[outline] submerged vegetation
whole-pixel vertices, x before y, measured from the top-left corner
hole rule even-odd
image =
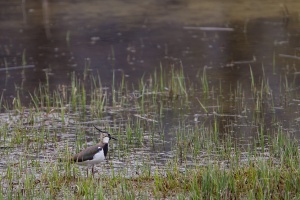
[[[286,109],[291,101],[296,98],[296,94],[291,92],[292,85],[287,78],[280,78],[281,97],[274,97],[272,89],[266,76],[256,78],[250,66],[248,86],[237,83],[234,87],[230,85],[228,91],[220,81],[219,88],[209,82],[209,71],[205,69],[197,74],[199,81],[193,82],[184,74],[183,67],[166,69],[162,66],[152,74],[143,76],[137,84],[126,81],[125,75],[118,83],[113,73],[113,82],[110,87],[103,86],[100,76],[90,74],[86,69],[82,77],[73,73],[70,85],[59,85],[55,91],[50,91],[48,83],[39,85],[34,92],[30,94],[30,104],[24,105],[21,97],[26,92],[18,87],[12,103],[1,97],[1,106],[4,110],[1,114],[0,136],[1,156],[0,171],[2,175],[0,179],[0,199],[32,198],[45,199],[59,198],[70,199],[78,198],[93,199],[216,199],[296,199],[300,197],[299,186],[300,180],[299,145],[292,132],[284,127],[276,115],[276,109]],[[96,167],[97,171],[95,176],[87,175],[84,167],[58,162],[58,158],[65,157],[97,141],[99,136],[92,129],[92,123],[101,126],[118,138],[118,142],[112,142],[108,161]]]

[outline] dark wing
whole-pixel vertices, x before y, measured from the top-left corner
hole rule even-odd
[[[92,160],[95,154],[102,150],[103,149],[99,146],[91,146],[93,147],[89,147],[86,149],[73,156],[73,158],[71,160],[75,162],[83,162],[87,160]]]

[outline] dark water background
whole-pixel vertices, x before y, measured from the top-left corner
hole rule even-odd
[[[232,68],[230,64],[239,61],[252,61],[254,56],[257,62],[251,63],[254,74],[261,74],[261,65],[265,65],[265,74],[273,74],[273,57],[282,54],[294,55],[298,53],[299,39],[299,21],[296,13],[291,13],[288,20],[285,15],[285,8],[294,9],[300,6],[296,3],[282,5],[278,2],[270,3],[249,2],[239,3],[233,1],[229,3],[224,3],[216,1],[208,2],[171,0],[167,1],[90,1],[86,3],[79,1],[44,1],[39,2],[22,0],[24,1],[1,1],[0,30],[0,68],[28,65],[35,65],[25,70],[10,70],[8,75],[2,70],[0,86],[6,97],[14,95],[16,86],[21,86],[26,91],[32,91],[38,83],[45,83],[48,73],[50,85],[54,87],[59,84],[67,84],[73,71],[79,74],[84,71],[84,67],[88,62],[92,71],[99,73],[104,83],[111,84],[113,70],[124,73],[129,80],[138,80],[143,74],[152,72],[162,63],[163,67],[182,64],[188,76],[203,70],[204,66],[213,68],[207,72],[213,74],[212,81],[221,79],[229,85],[249,78],[249,63],[237,64]],[[235,31],[212,31],[188,30],[183,28],[187,26],[230,27]],[[276,62],[282,62],[282,67],[292,66],[297,60],[280,59]],[[275,68],[276,73],[282,73],[282,68]],[[270,84],[276,84],[270,77]],[[190,76],[191,80],[196,77]]]

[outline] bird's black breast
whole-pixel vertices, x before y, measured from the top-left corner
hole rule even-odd
[[[105,158],[107,156],[108,150],[108,143],[104,144],[103,149]]]

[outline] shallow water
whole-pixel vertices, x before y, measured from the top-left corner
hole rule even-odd
[[[1,4],[0,41],[0,88],[5,98],[10,104],[19,91],[23,106],[28,106],[30,101],[29,92],[33,92],[39,83],[48,84],[53,91],[59,86],[70,85],[71,75],[74,71],[81,80],[86,69],[89,74],[99,74],[104,87],[111,88],[114,72],[116,82],[120,82],[123,74],[129,84],[137,85],[143,74],[147,79],[152,72],[161,66],[168,72],[172,66],[178,68],[183,67],[188,82],[195,85],[197,90],[190,100],[188,108],[179,108],[174,104],[163,110],[163,114],[151,113],[154,120],[159,121],[153,130],[148,130],[146,124],[143,130],[143,143],[123,144],[122,148],[126,149],[125,153],[117,151],[119,143],[114,145],[113,163],[114,169],[131,168],[127,166],[141,166],[148,161],[150,166],[164,165],[168,160],[177,156],[175,132],[183,120],[188,128],[201,123],[209,125],[218,117],[218,128],[222,138],[231,133],[233,138],[239,138],[238,144],[247,146],[257,133],[258,125],[251,120],[262,120],[266,131],[273,129],[275,124],[299,138],[299,98],[298,94],[299,86],[299,12],[299,3],[285,3],[290,12],[287,18],[284,6],[265,4],[257,1],[238,4],[233,2],[227,4],[217,1],[205,3],[191,0],[187,1],[132,1],[128,2],[118,1],[94,1],[92,5],[77,1],[70,3],[62,1],[50,2],[45,0],[40,3],[13,1]],[[56,161],[56,156],[61,156],[67,142],[70,147],[70,151],[74,152],[83,146],[75,147],[78,140],[91,144],[96,141],[95,134],[89,124],[96,123],[115,125],[115,121],[120,122],[119,126],[110,128],[126,130],[126,116],[134,117],[135,108],[120,111],[112,106],[104,115],[102,119],[82,118],[75,113],[70,113],[64,124],[59,116],[42,113],[33,126],[18,114],[2,113],[1,120],[11,128],[6,138],[2,137],[1,147],[6,147],[16,131],[14,124],[24,125],[28,131],[36,129],[36,135],[42,129],[47,130],[48,138],[52,137],[57,139],[41,146],[33,140],[25,149],[21,142],[10,150],[5,151],[12,160],[19,160],[25,151],[29,157],[48,162]],[[256,84],[265,79],[271,88],[272,106],[268,102],[261,108],[263,112],[256,114],[251,87],[250,65]],[[201,80],[204,68],[206,70],[209,86],[223,94],[217,98],[212,94],[205,103],[210,115],[205,113],[197,101],[198,96],[202,101]],[[206,158],[207,152],[202,151],[193,163],[194,157],[186,157],[186,165],[200,165],[211,161],[211,157]],[[244,99],[244,107],[237,107],[234,103],[240,100],[238,96],[231,96],[241,85]],[[222,113],[217,112],[218,101],[222,101]],[[7,161],[1,161],[0,168],[5,169]],[[87,132],[86,136],[77,136],[80,131]],[[120,139],[128,141],[125,135],[120,135]],[[132,169],[132,174],[136,173],[137,169]]]

